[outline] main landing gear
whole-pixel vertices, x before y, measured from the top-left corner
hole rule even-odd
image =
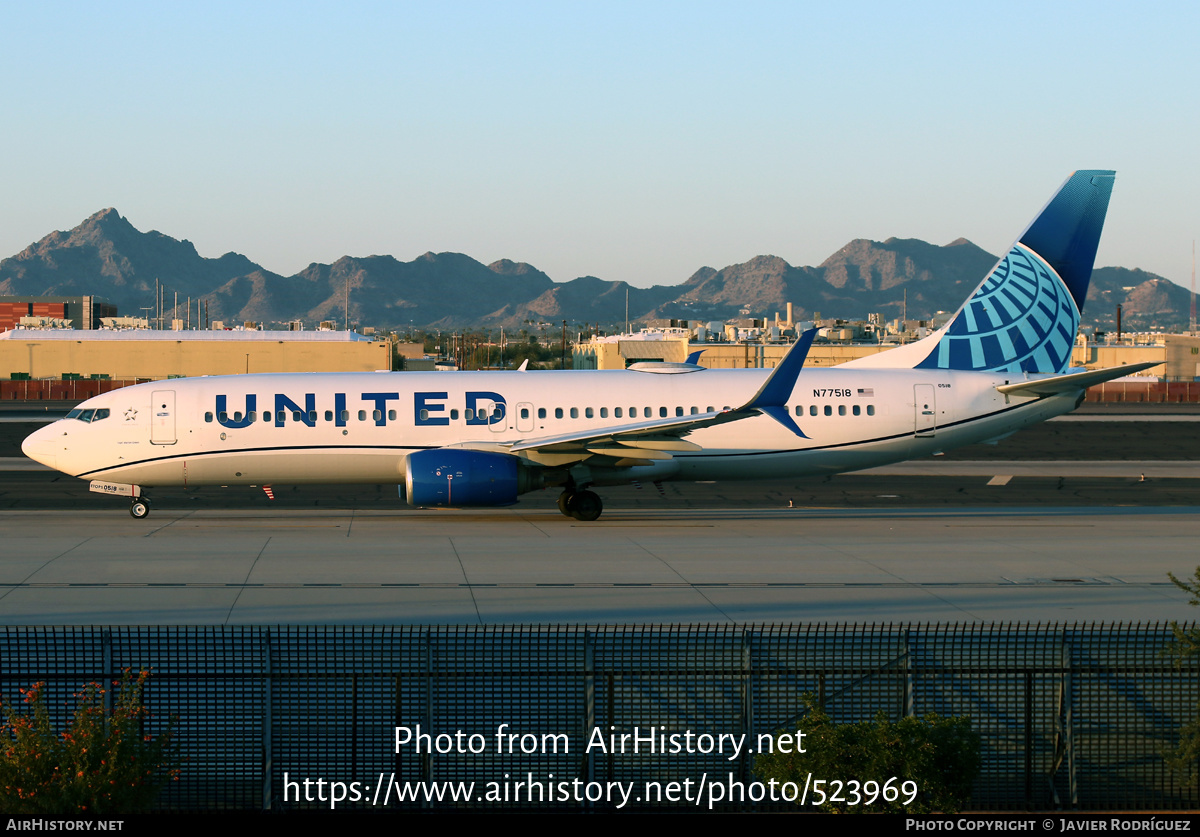
[[[130,509],[131,516],[136,519],[143,519],[147,517],[150,512],[151,505],[148,497],[142,496],[132,498]]]
[[[571,491],[569,486],[559,497],[557,502],[560,512],[565,515],[581,521],[593,521],[599,518],[603,510],[603,505],[600,497],[590,490]]]

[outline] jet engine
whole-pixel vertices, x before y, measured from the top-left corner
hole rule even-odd
[[[406,477],[402,492],[410,505],[429,507],[482,507],[510,505],[516,502],[518,494],[533,488],[523,476],[519,458],[513,455],[455,448],[442,448],[418,451],[408,456]]]

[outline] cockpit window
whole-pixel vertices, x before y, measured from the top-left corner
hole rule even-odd
[[[75,408],[68,413],[66,419],[76,419],[85,423],[89,423],[102,420],[110,416],[110,409],[85,409]]]

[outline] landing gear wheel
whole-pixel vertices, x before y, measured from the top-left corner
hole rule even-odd
[[[585,490],[569,496],[566,504],[568,514],[578,520],[583,521],[593,521],[599,518],[603,510],[603,505],[600,497],[593,492]]]
[[[557,499],[557,505],[560,512],[564,515],[569,517],[572,516],[569,510],[568,511],[571,495],[564,490]]]
[[[145,498],[135,498],[131,504],[130,509],[131,516],[136,519],[143,519],[147,517],[150,511],[150,502]]]

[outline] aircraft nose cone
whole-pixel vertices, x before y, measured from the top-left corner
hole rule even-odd
[[[54,446],[53,438],[57,431],[52,432],[54,424],[40,429],[26,437],[21,446],[22,453],[27,457],[41,464],[57,469],[57,458]]]

